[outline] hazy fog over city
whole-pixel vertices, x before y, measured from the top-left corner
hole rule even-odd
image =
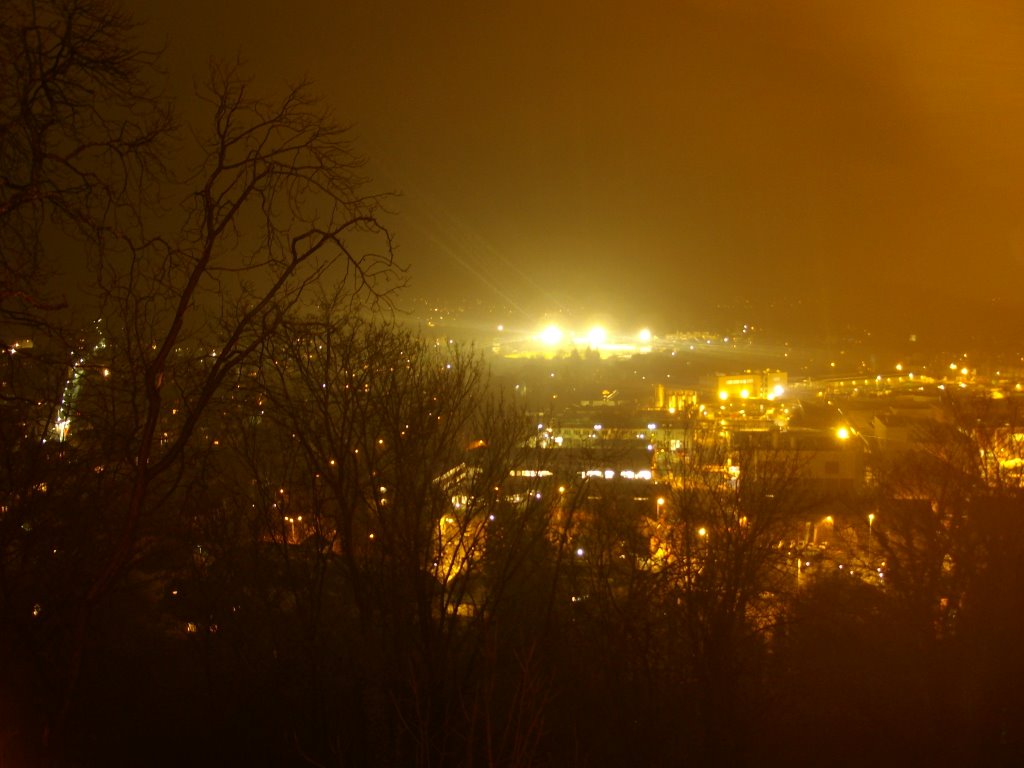
[[[10,0],[0,10],[0,766],[264,766],[1015,765],[1024,763],[1024,346],[1020,341],[1024,258],[1024,6],[1010,0],[565,2]]]
[[[241,55],[252,74],[269,85],[308,76],[351,130],[375,191],[390,191],[399,259],[410,266],[409,294],[449,303],[471,297],[516,308],[523,320],[551,312],[596,313],[672,331],[731,321],[783,326],[790,332],[842,334],[850,327],[917,336],[926,342],[946,333],[965,339],[1012,338],[1022,306],[1013,287],[1024,271],[1024,210],[1018,181],[1024,173],[1024,56],[1020,8],[1008,2],[724,3],[715,2],[649,3],[627,8],[614,2],[326,4],[301,0],[284,12],[274,3],[137,2],[130,3],[149,40],[165,45],[170,89],[187,95],[212,54]]]

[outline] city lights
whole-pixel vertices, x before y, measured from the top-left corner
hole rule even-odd
[[[0,468],[1,764],[581,766],[1010,764],[1024,755],[1019,678],[1024,609],[1024,257],[1024,3],[796,3],[508,4],[340,3],[145,3],[147,21],[125,0],[7,0],[0,18],[0,316]]]
[[[534,333],[524,335],[504,324],[499,326],[499,335],[493,338],[493,346],[496,352],[505,357],[533,356],[538,353],[550,358],[565,356],[574,353],[597,353],[602,357],[617,357],[652,352],[656,339],[649,327],[633,333],[627,333],[600,323],[582,327],[553,321],[547,323]]]

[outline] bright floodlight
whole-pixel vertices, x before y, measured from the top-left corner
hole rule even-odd
[[[551,324],[543,329],[538,336],[539,340],[546,345],[551,346],[557,345],[562,339],[562,332],[557,325]]]
[[[595,326],[588,333],[587,338],[590,348],[600,349],[605,344],[607,337],[606,331],[601,326]]]
[[[647,344],[651,342],[652,338],[652,334],[650,330],[646,328],[643,329],[638,332],[638,338],[641,343]]]
[[[848,428],[844,426],[840,426],[836,431],[837,437],[841,440],[847,440],[850,436],[850,432]]]

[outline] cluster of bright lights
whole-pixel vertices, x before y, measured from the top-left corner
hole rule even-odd
[[[654,338],[650,329],[645,328],[633,335],[613,336],[607,329],[600,325],[593,325],[583,333],[564,330],[556,324],[550,323],[542,328],[535,336],[536,341],[547,348],[568,347],[612,352],[617,351],[627,352],[650,348]]]
[[[612,480],[617,476],[623,479],[632,480],[651,480],[653,475],[651,470],[646,469],[638,470],[624,470],[617,472],[612,469],[591,469],[589,470],[582,470],[579,474],[582,479],[591,478]]]
[[[86,355],[82,354],[71,367],[69,376],[65,383],[58,412],[52,430],[52,436],[62,443],[67,439],[71,425],[71,417],[81,386],[82,379],[85,373]],[[101,320],[96,320],[96,327],[100,334],[100,338],[89,354],[94,354],[106,348],[106,342],[102,335]],[[110,372],[108,368],[103,368],[102,372],[103,378],[109,378]]]
[[[769,392],[764,395],[765,399],[772,401],[783,396],[785,392],[785,388],[780,384],[776,384]],[[749,389],[743,388],[737,393],[740,400],[752,399],[753,395]],[[718,397],[722,402],[730,400],[730,390],[723,389],[718,392]]]

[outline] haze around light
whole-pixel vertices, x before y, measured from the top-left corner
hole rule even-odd
[[[835,333],[852,322],[916,335],[1011,333],[1021,305],[1013,289],[1024,272],[1024,144],[1024,7],[1011,2],[867,2],[828,4],[807,0],[747,4],[698,1],[625,5],[610,2],[518,3],[259,3],[135,2],[150,38],[165,43],[170,86],[188,91],[213,51],[243,56],[258,79],[269,84],[310,76],[352,129],[376,188],[400,193],[392,205],[399,257],[409,264],[411,296],[509,306],[522,320],[549,312],[602,312],[662,328],[699,327],[709,318],[726,317]]]

